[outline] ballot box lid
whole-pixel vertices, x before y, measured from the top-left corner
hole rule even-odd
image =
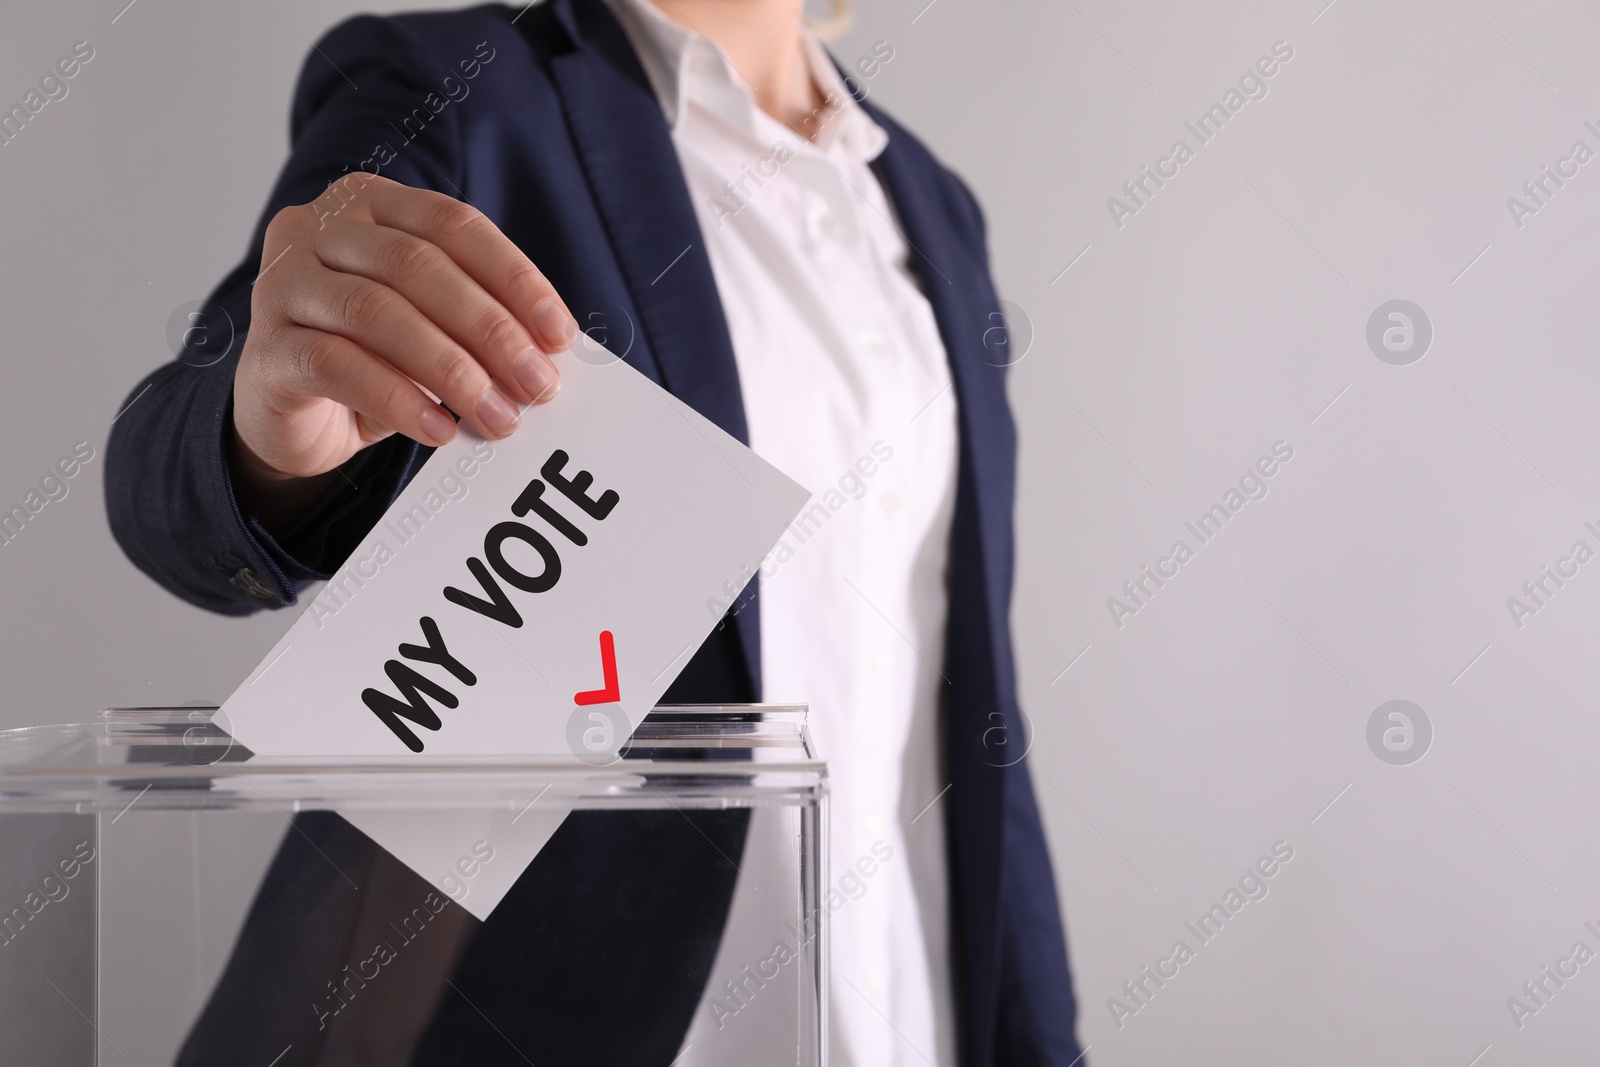
[[[826,765],[817,757],[807,726],[806,705],[661,705],[645,717],[615,760],[602,765],[573,752],[551,754],[417,755],[365,757],[264,757],[251,752],[228,735],[225,717],[214,707],[114,708],[100,712],[94,721],[0,731],[0,814],[32,811],[118,814],[135,801],[140,810],[276,809],[285,814],[303,810],[400,809],[535,803],[564,808],[715,807],[818,803],[826,788]]]

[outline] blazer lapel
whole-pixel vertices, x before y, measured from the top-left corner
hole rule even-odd
[[[731,341],[706,248],[664,115],[626,36],[610,12],[597,0],[552,0],[552,13],[576,42],[573,50],[551,58],[552,76],[565,108],[575,146],[639,317],[639,330],[664,387],[742,443],[748,444],[749,436]],[[736,604],[735,624],[756,699],[761,695],[758,583],[754,578]]]

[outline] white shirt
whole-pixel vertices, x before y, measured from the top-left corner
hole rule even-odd
[[[730,62],[709,40],[672,22],[647,0],[607,0],[628,34],[667,117],[727,317],[753,449],[813,492],[813,499],[762,568],[759,604],[764,700],[809,703],[812,735],[829,766],[830,812],[831,929],[830,1059],[834,1067],[939,1067],[955,1063],[947,868],[938,725],[947,606],[947,571],[957,464],[956,409],[945,352],[930,307],[909,270],[908,247],[870,165],[888,137],[852,99],[822,48],[808,33],[805,44],[811,77],[827,102],[805,126],[816,133],[810,141],[762,112]]]

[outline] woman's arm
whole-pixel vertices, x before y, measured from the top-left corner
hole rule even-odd
[[[343,24],[320,41],[302,72],[293,110],[291,153],[259,222],[246,260],[213,294],[203,312],[208,338],[137,386],[112,427],[106,483],[112,529],[133,562],[162,585],[193,604],[233,614],[293,602],[299,588],[334,569],[422,462],[419,447],[441,444],[456,433],[452,411],[486,437],[505,437],[516,425],[519,406],[551,397],[559,382],[547,354],[567,347],[577,330],[570,314],[542,274],[491,222],[463,201],[457,117],[446,96],[493,61],[492,47],[461,59],[456,70],[434,63],[395,22],[365,16]]]

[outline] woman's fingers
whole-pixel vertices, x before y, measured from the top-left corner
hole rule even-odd
[[[324,397],[355,412],[366,436],[379,439],[389,431],[397,431],[428,445],[443,445],[455,436],[456,426],[453,418],[408,377],[354,341],[340,335],[301,326],[287,327],[279,338],[290,380],[286,384],[296,392],[309,396]]]
[[[343,337],[375,355],[429,391],[487,437],[500,438],[512,433],[521,417],[518,404],[491,377],[486,367],[396,290],[365,277],[320,268],[303,272],[296,286],[286,294],[286,312],[296,325]],[[338,372],[335,360],[318,363],[304,387],[320,391],[325,376]],[[345,350],[331,347],[327,354],[336,357]],[[319,394],[338,400],[330,391]]]
[[[483,214],[467,204],[438,193],[391,184],[374,188],[368,209],[375,223],[404,231],[439,247],[486,291],[516,316],[548,354],[569,348],[577,332],[577,323],[551,284],[519,248]]]
[[[558,372],[522,322],[466,272],[440,246],[401,230],[374,224],[353,225],[341,239],[318,249],[322,263],[336,271],[364,277],[392,288],[467,351],[520,403],[534,403],[553,395],[558,385]]]

